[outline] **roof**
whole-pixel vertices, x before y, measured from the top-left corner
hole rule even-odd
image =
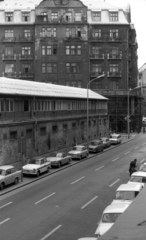
[[[138,172],[134,172],[131,176],[137,176],[142,177],[146,177],[146,172],[142,171],[136,171]]]
[[[3,165],[5,166],[0,166],[1,171],[2,170],[6,170],[12,168],[14,168],[14,166],[10,165]]]
[[[106,213],[120,213],[124,212],[129,205],[130,204],[125,203],[121,202],[123,203],[113,203],[107,206],[103,212],[103,214]]]
[[[30,10],[35,9],[35,7],[43,0],[27,0],[23,1],[17,0],[5,0],[1,2],[0,3],[0,9],[3,10],[7,10],[5,11],[10,10]]]
[[[136,183],[134,184],[127,184],[129,183],[120,185],[116,191],[116,192],[119,191],[139,191],[141,189],[141,185]]]
[[[15,79],[0,77],[0,94],[14,95],[27,96],[35,96],[46,97],[71,98],[86,99],[87,97],[87,89],[64,86],[46,83],[29,81],[23,80]],[[99,94],[94,92],[94,91],[89,90],[89,98],[92,99],[104,100],[108,100],[108,99]]]

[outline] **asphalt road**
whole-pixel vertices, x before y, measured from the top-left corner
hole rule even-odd
[[[0,197],[0,240],[71,240],[75,240],[81,237],[93,236],[102,213],[106,206],[110,204],[117,188],[121,184],[127,182],[129,177],[128,170],[130,161],[137,157],[139,163],[145,160],[146,134],[139,134],[134,139],[124,144],[95,156],[63,170],[55,173],[29,185],[23,187]]]

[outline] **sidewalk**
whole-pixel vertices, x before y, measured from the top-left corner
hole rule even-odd
[[[1,191],[0,192],[0,196],[2,196],[16,189],[18,189],[26,185],[30,184],[46,177],[59,171],[60,171],[65,168],[71,167],[73,165],[78,164],[83,161],[85,161],[85,159],[83,159],[79,161],[73,161],[72,159],[72,163],[68,165],[66,165],[58,169],[59,168],[50,169],[49,173],[47,175],[46,173],[41,175],[39,178],[33,177],[23,177],[23,181],[18,183],[17,185],[12,185],[7,187]],[[126,134],[121,134],[122,138],[122,143],[120,144],[123,144],[127,142],[132,140],[137,134],[138,133],[134,133],[130,135],[130,139]],[[120,146],[121,145],[113,145],[113,146],[104,150],[105,151],[109,151],[113,148]],[[71,148],[70,146],[69,148],[61,149],[61,151],[68,152]],[[46,156],[46,157],[51,153],[48,153],[41,156]],[[93,157],[93,154],[92,156],[90,156],[86,159]],[[95,153],[94,156],[96,155]]]

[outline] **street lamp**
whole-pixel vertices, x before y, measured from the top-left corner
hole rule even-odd
[[[103,75],[100,75],[95,78],[90,80],[87,84],[87,149],[89,145],[89,91],[90,83],[97,79],[101,78],[101,77],[105,76],[105,74],[101,74]]]

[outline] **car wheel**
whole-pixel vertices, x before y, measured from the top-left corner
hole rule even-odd
[[[61,162],[58,163],[58,168],[62,167],[61,166]]]
[[[4,188],[4,183],[1,183],[0,186],[0,190],[3,190]]]
[[[18,184],[19,179],[17,178],[15,178],[14,183],[15,185]]]
[[[40,175],[40,171],[37,171],[37,175],[35,176],[39,177]]]

